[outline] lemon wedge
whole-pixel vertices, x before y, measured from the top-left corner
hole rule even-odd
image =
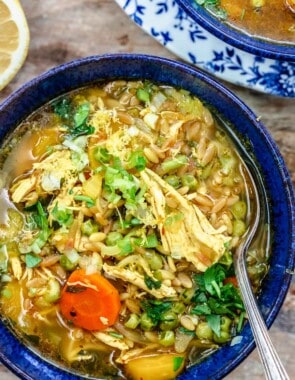
[[[23,64],[27,55],[30,37],[29,34],[29,30],[25,15],[21,5],[18,0],[0,0],[0,90],[4,88],[9,83],[19,70]]]

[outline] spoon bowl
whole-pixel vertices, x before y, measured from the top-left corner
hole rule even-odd
[[[258,228],[261,215],[261,211],[260,196],[265,199],[261,178],[254,165],[251,165],[255,174],[255,182],[249,169],[245,166],[247,174],[251,181],[252,185],[255,204],[255,215],[249,229],[245,234],[236,250],[234,257],[234,264],[236,276],[250,325],[261,360],[266,378],[270,380],[288,380],[289,377],[285,370],[273,344],[268,333],[266,325],[261,314],[248,276],[246,262],[246,254]]]

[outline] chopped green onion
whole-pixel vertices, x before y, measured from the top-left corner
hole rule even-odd
[[[124,337],[123,335],[118,333],[114,331],[109,331],[108,334],[113,337],[119,339],[123,339]]]
[[[142,151],[135,151],[133,152],[132,152],[128,160],[128,161],[127,165],[129,169],[135,168],[136,169],[139,171],[141,171],[145,169],[147,161],[145,157],[143,155]]]
[[[76,195],[75,197],[74,195],[74,200],[79,201],[85,202],[88,208],[89,207],[93,207],[95,204],[95,202],[91,197],[83,195]]]
[[[145,103],[149,102],[150,100],[150,95],[148,91],[143,89],[144,88],[139,88],[136,93],[136,95],[137,99]]]
[[[29,268],[33,268],[37,266],[42,262],[42,258],[31,253],[27,253],[25,256],[25,262],[27,267]]]

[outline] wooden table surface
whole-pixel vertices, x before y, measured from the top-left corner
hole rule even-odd
[[[12,82],[0,93],[0,102],[24,83],[52,67],[76,58],[98,54],[123,52],[152,54],[170,58],[179,59],[130,21],[118,5],[112,0],[21,0],[27,17],[31,35],[29,52],[26,62]],[[278,98],[244,89],[230,84],[225,84],[260,116],[262,121],[268,129],[277,143],[285,159],[294,184],[295,182],[295,99]],[[291,379],[295,379],[295,363],[294,359],[295,345],[295,285],[293,282],[284,304],[270,332],[274,343],[289,373]],[[256,349],[239,367],[226,377],[227,380],[246,379],[256,380],[264,378]],[[16,380],[17,377],[0,364],[0,380]]]

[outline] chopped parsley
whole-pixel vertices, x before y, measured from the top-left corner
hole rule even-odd
[[[226,315],[232,318],[240,318],[240,321],[237,327],[237,331],[240,331],[242,324],[241,318],[244,319],[245,311],[243,303],[238,289],[231,283],[225,283],[225,278],[232,276],[232,266],[230,267],[217,263],[208,268],[204,273],[195,275],[194,277],[197,289],[192,299],[192,303],[191,314],[200,315],[204,315],[208,323],[208,324],[218,337],[220,336],[221,316]]]
[[[144,276],[144,281],[149,290],[154,289],[159,289],[161,286],[161,281],[155,280],[149,276],[147,275]]]
[[[141,302],[141,306],[151,320],[156,324],[160,321],[162,320],[163,316],[164,313],[171,309],[172,305],[172,302],[168,301],[150,300],[144,300]]]

